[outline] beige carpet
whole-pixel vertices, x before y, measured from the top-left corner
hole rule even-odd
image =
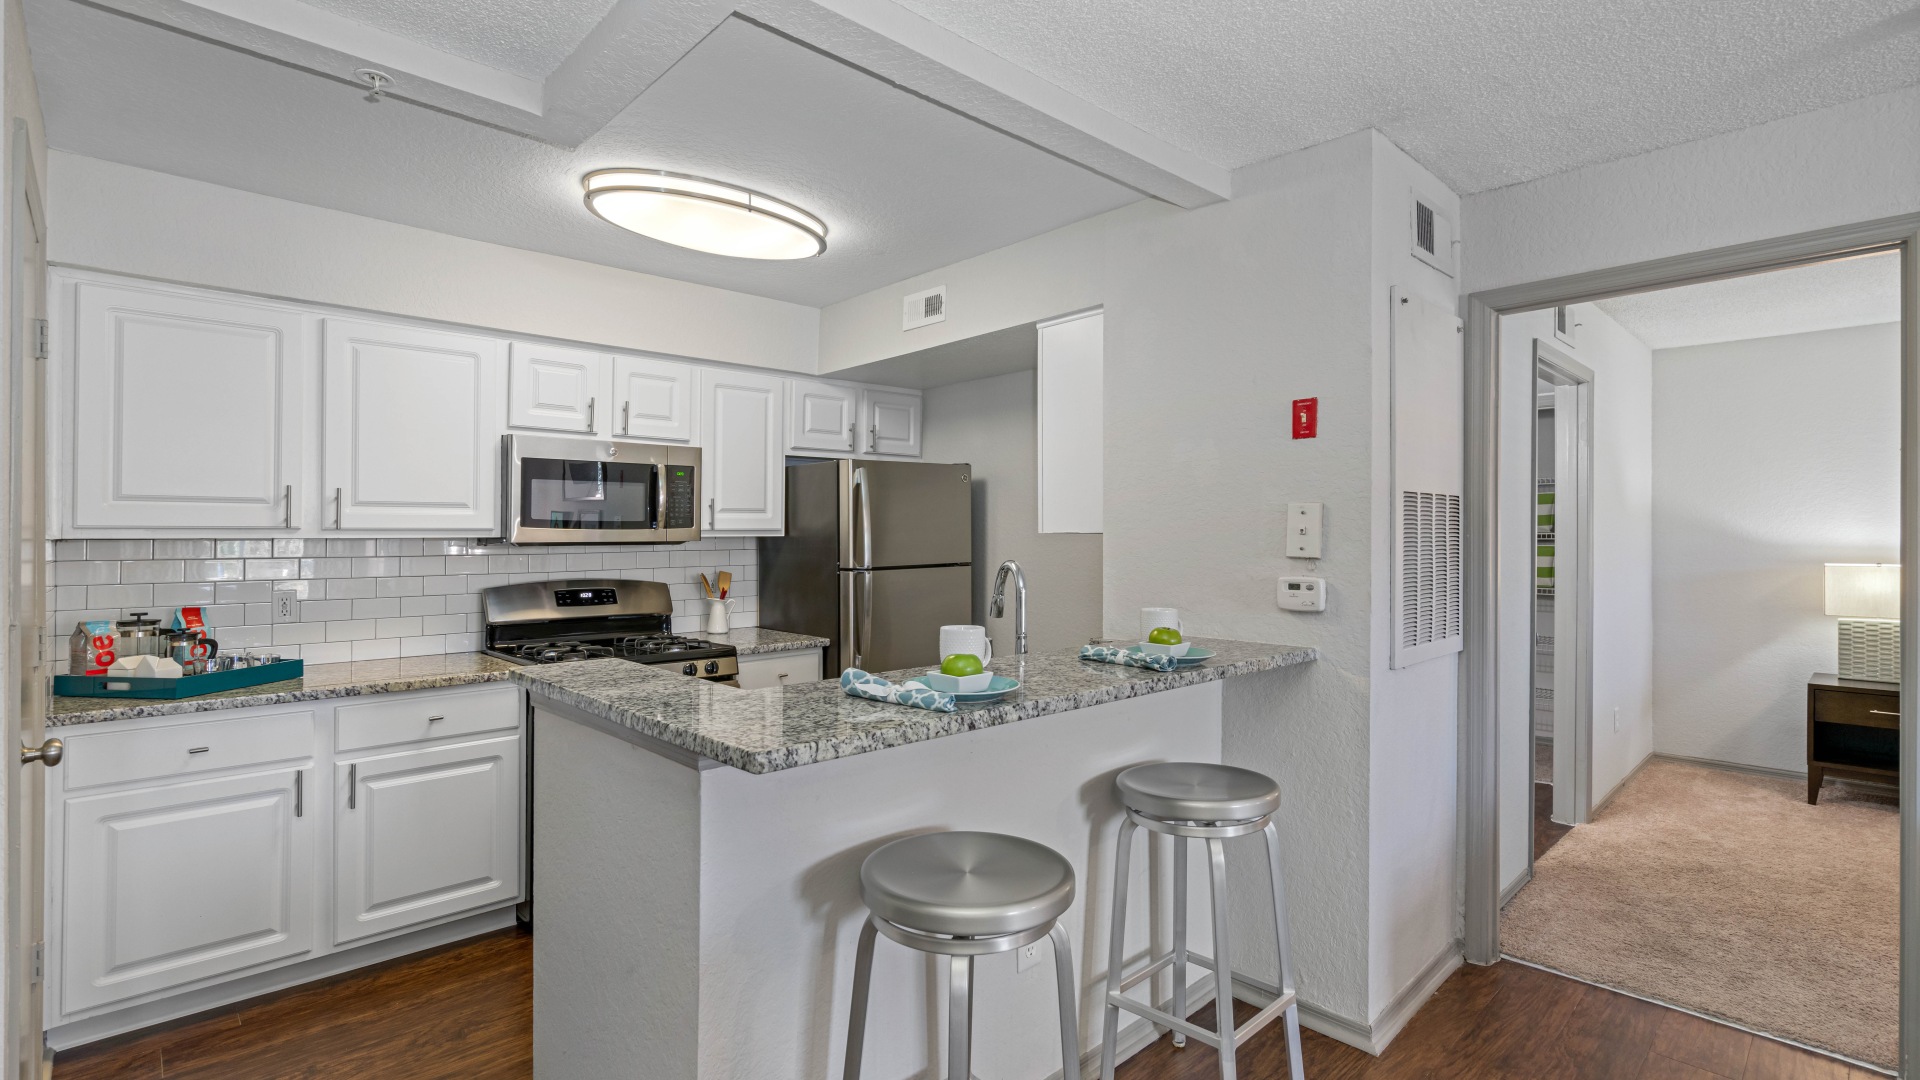
[[[1576,828],[1536,863],[1535,879],[1504,909],[1501,925],[1503,949],[1515,958],[1892,1069],[1897,1059],[1898,819],[1893,801],[1866,790],[1828,783],[1818,807],[1806,804],[1804,784],[1654,759],[1635,775],[1590,824]]]

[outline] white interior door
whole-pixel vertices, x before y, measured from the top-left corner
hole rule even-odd
[[[1565,824],[1585,824],[1590,818],[1592,798],[1591,773],[1593,728],[1592,649],[1592,371],[1569,356],[1536,340],[1536,368],[1540,378],[1552,386],[1553,404],[1552,448],[1554,485],[1552,550],[1554,590],[1551,631],[1553,640],[1552,695],[1552,820]]]
[[[7,218],[9,290],[6,317],[6,377],[0,380],[0,416],[7,418],[8,436],[0,441],[0,521],[6,557],[0,601],[5,610],[6,642],[0,657],[0,701],[13,747],[40,747],[44,736],[45,684],[39,654],[45,611],[45,550],[43,366],[35,357],[39,323],[44,317],[45,264],[42,222],[24,128],[16,124],[12,141]],[[19,750],[6,750],[6,898],[5,1075],[12,1080],[39,1080],[51,1072],[44,1045],[41,962],[44,916],[44,773],[40,764],[23,763]]]

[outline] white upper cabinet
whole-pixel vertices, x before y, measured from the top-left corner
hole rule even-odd
[[[641,356],[617,355],[613,358],[614,379],[610,428],[602,427],[614,437],[694,444],[698,434],[695,421],[695,368],[689,364]]]
[[[701,372],[702,490],[703,529],[709,532],[778,533],[784,529],[784,445],[785,379],[720,369],[711,369]]]
[[[514,342],[510,350],[508,425],[513,428],[594,435],[608,387],[608,359],[604,354],[566,347]]]
[[[922,395],[917,392],[866,388],[861,391],[861,452],[881,456],[918,457],[922,455]]]
[[[788,448],[797,453],[853,454],[856,447],[856,430],[858,426],[859,389],[853,386],[809,379],[794,379],[789,381],[788,400]]]
[[[73,389],[70,518],[73,527],[142,529],[293,528],[300,526],[302,418],[312,323],[309,317],[287,308],[185,292],[82,281],[74,283],[74,333],[67,381]],[[217,451],[193,448],[213,435]]]
[[[501,341],[440,330],[330,317],[324,326],[324,526],[339,529],[460,530],[477,536],[497,533],[505,347]]]

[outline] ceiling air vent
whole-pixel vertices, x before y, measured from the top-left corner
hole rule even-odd
[[[946,286],[942,285],[906,296],[903,303],[903,331],[944,321],[946,316]]]
[[[1414,194],[1410,198],[1411,209],[1410,218],[1411,241],[1409,250],[1413,256],[1450,276],[1454,274],[1454,230],[1452,221],[1431,203]]]

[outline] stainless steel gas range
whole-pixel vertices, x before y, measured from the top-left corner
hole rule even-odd
[[[737,685],[737,650],[732,646],[672,633],[672,602],[667,585],[658,582],[584,578],[513,584],[483,591],[487,654],[518,664],[544,664],[603,658],[620,658],[727,685]]]

